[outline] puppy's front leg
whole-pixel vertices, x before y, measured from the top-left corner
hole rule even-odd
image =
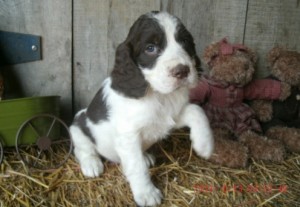
[[[211,129],[209,125],[209,122],[202,108],[194,104],[188,104],[184,109],[180,117],[180,119],[178,123],[178,127],[188,126],[190,129],[190,138],[192,142],[192,146],[195,151],[198,155],[203,157],[207,159],[208,158],[210,157],[213,151],[214,146],[213,137]]]
[[[141,141],[138,136],[139,135],[134,135],[130,133],[122,136],[118,138],[116,149],[120,157],[123,171],[130,185],[136,203],[140,206],[151,206],[160,204],[162,196],[160,191],[155,187],[151,181],[149,173],[147,164],[145,160],[141,145]]]

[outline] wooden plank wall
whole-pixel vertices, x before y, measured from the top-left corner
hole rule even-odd
[[[266,54],[272,47],[277,46],[285,47],[294,50],[300,51],[300,0],[287,0],[283,1],[279,0],[274,0],[270,1],[266,0],[250,0],[249,2],[246,26],[245,31],[245,44],[255,49],[259,55],[258,69],[258,76],[261,77],[266,76],[268,73],[267,64],[265,58]]]
[[[160,6],[160,1],[150,0],[94,0],[87,1],[85,0],[74,0],[74,89],[75,111],[81,108],[86,107],[100,87],[101,83],[107,76],[113,67],[115,51],[116,47],[125,39],[128,31],[133,22],[142,14],[147,12],[150,10],[159,10]]]
[[[8,91],[15,97],[34,96],[57,95],[61,96],[62,110],[62,116],[65,118],[72,116],[72,96],[71,98],[72,85],[72,0],[66,0],[63,1],[59,0],[8,0],[10,1],[0,0],[0,30],[22,33],[38,35],[42,37],[42,61],[33,62],[4,67],[6,86],[9,82]]]
[[[267,64],[264,58],[266,53],[274,46],[279,45],[300,51],[300,13],[299,0],[216,0],[87,0],[53,0],[49,1],[29,0],[12,0],[8,1],[0,0],[0,29],[35,34],[43,36],[43,61],[17,65],[12,68],[18,77],[21,85],[27,95],[59,94],[63,96],[63,105],[70,115],[72,98],[75,111],[87,106],[98,89],[103,79],[107,77],[113,66],[115,49],[125,38],[131,25],[140,15],[153,10],[162,10],[167,11],[179,17],[191,32],[195,39],[198,54],[201,56],[205,46],[226,36],[232,42],[244,43],[259,53],[259,60],[257,78],[268,75]]]

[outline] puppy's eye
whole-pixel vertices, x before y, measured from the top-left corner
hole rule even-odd
[[[145,50],[146,53],[150,55],[154,55],[158,54],[159,50],[159,49],[156,45],[152,44],[151,44],[147,45],[147,46]]]

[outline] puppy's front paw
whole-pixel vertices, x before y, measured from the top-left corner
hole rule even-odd
[[[210,157],[212,154],[214,149],[214,145],[213,136],[210,130],[209,132],[200,134],[197,135],[197,138],[194,138],[193,141],[192,146],[195,151],[197,154],[197,155],[202,157],[206,159],[210,158]]]
[[[149,185],[144,187],[143,189],[139,189],[138,192],[134,193],[134,199],[138,206],[153,206],[161,204],[162,195],[159,189],[158,189],[152,184]]]
[[[85,160],[84,162],[80,163],[82,172],[84,176],[89,177],[96,177],[102,174],[104,168],[103,165],[102,161],[97,157],[91,156],[86,159]]]

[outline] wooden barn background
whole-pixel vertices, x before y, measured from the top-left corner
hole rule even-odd
[[[195,39],[199,56],[201,56],[205,46],[226,36],[230,41],[243,43],[254,49],[259,54],[258,77],[262,77],[268,74],[264,58],[267,51],[276,45],[286,46],[291,49],[300,51],[300,0],[164,0],[0,0],[0,30],[14,32],[38,35],[42,37],[42,53],[43,59],[39,61],[3,67],[7,82],[15,88],[21,96],[32,96],[61,95],[63,116],[65,120],[70,121],[73,113],[82,107],[86,107],[100,86],[101,82],[109,73],[113,66],[115,48],[124,40],[131,25],[142,14],[154,10],[162,10],[167,11],[179,17],[191,32]]]

